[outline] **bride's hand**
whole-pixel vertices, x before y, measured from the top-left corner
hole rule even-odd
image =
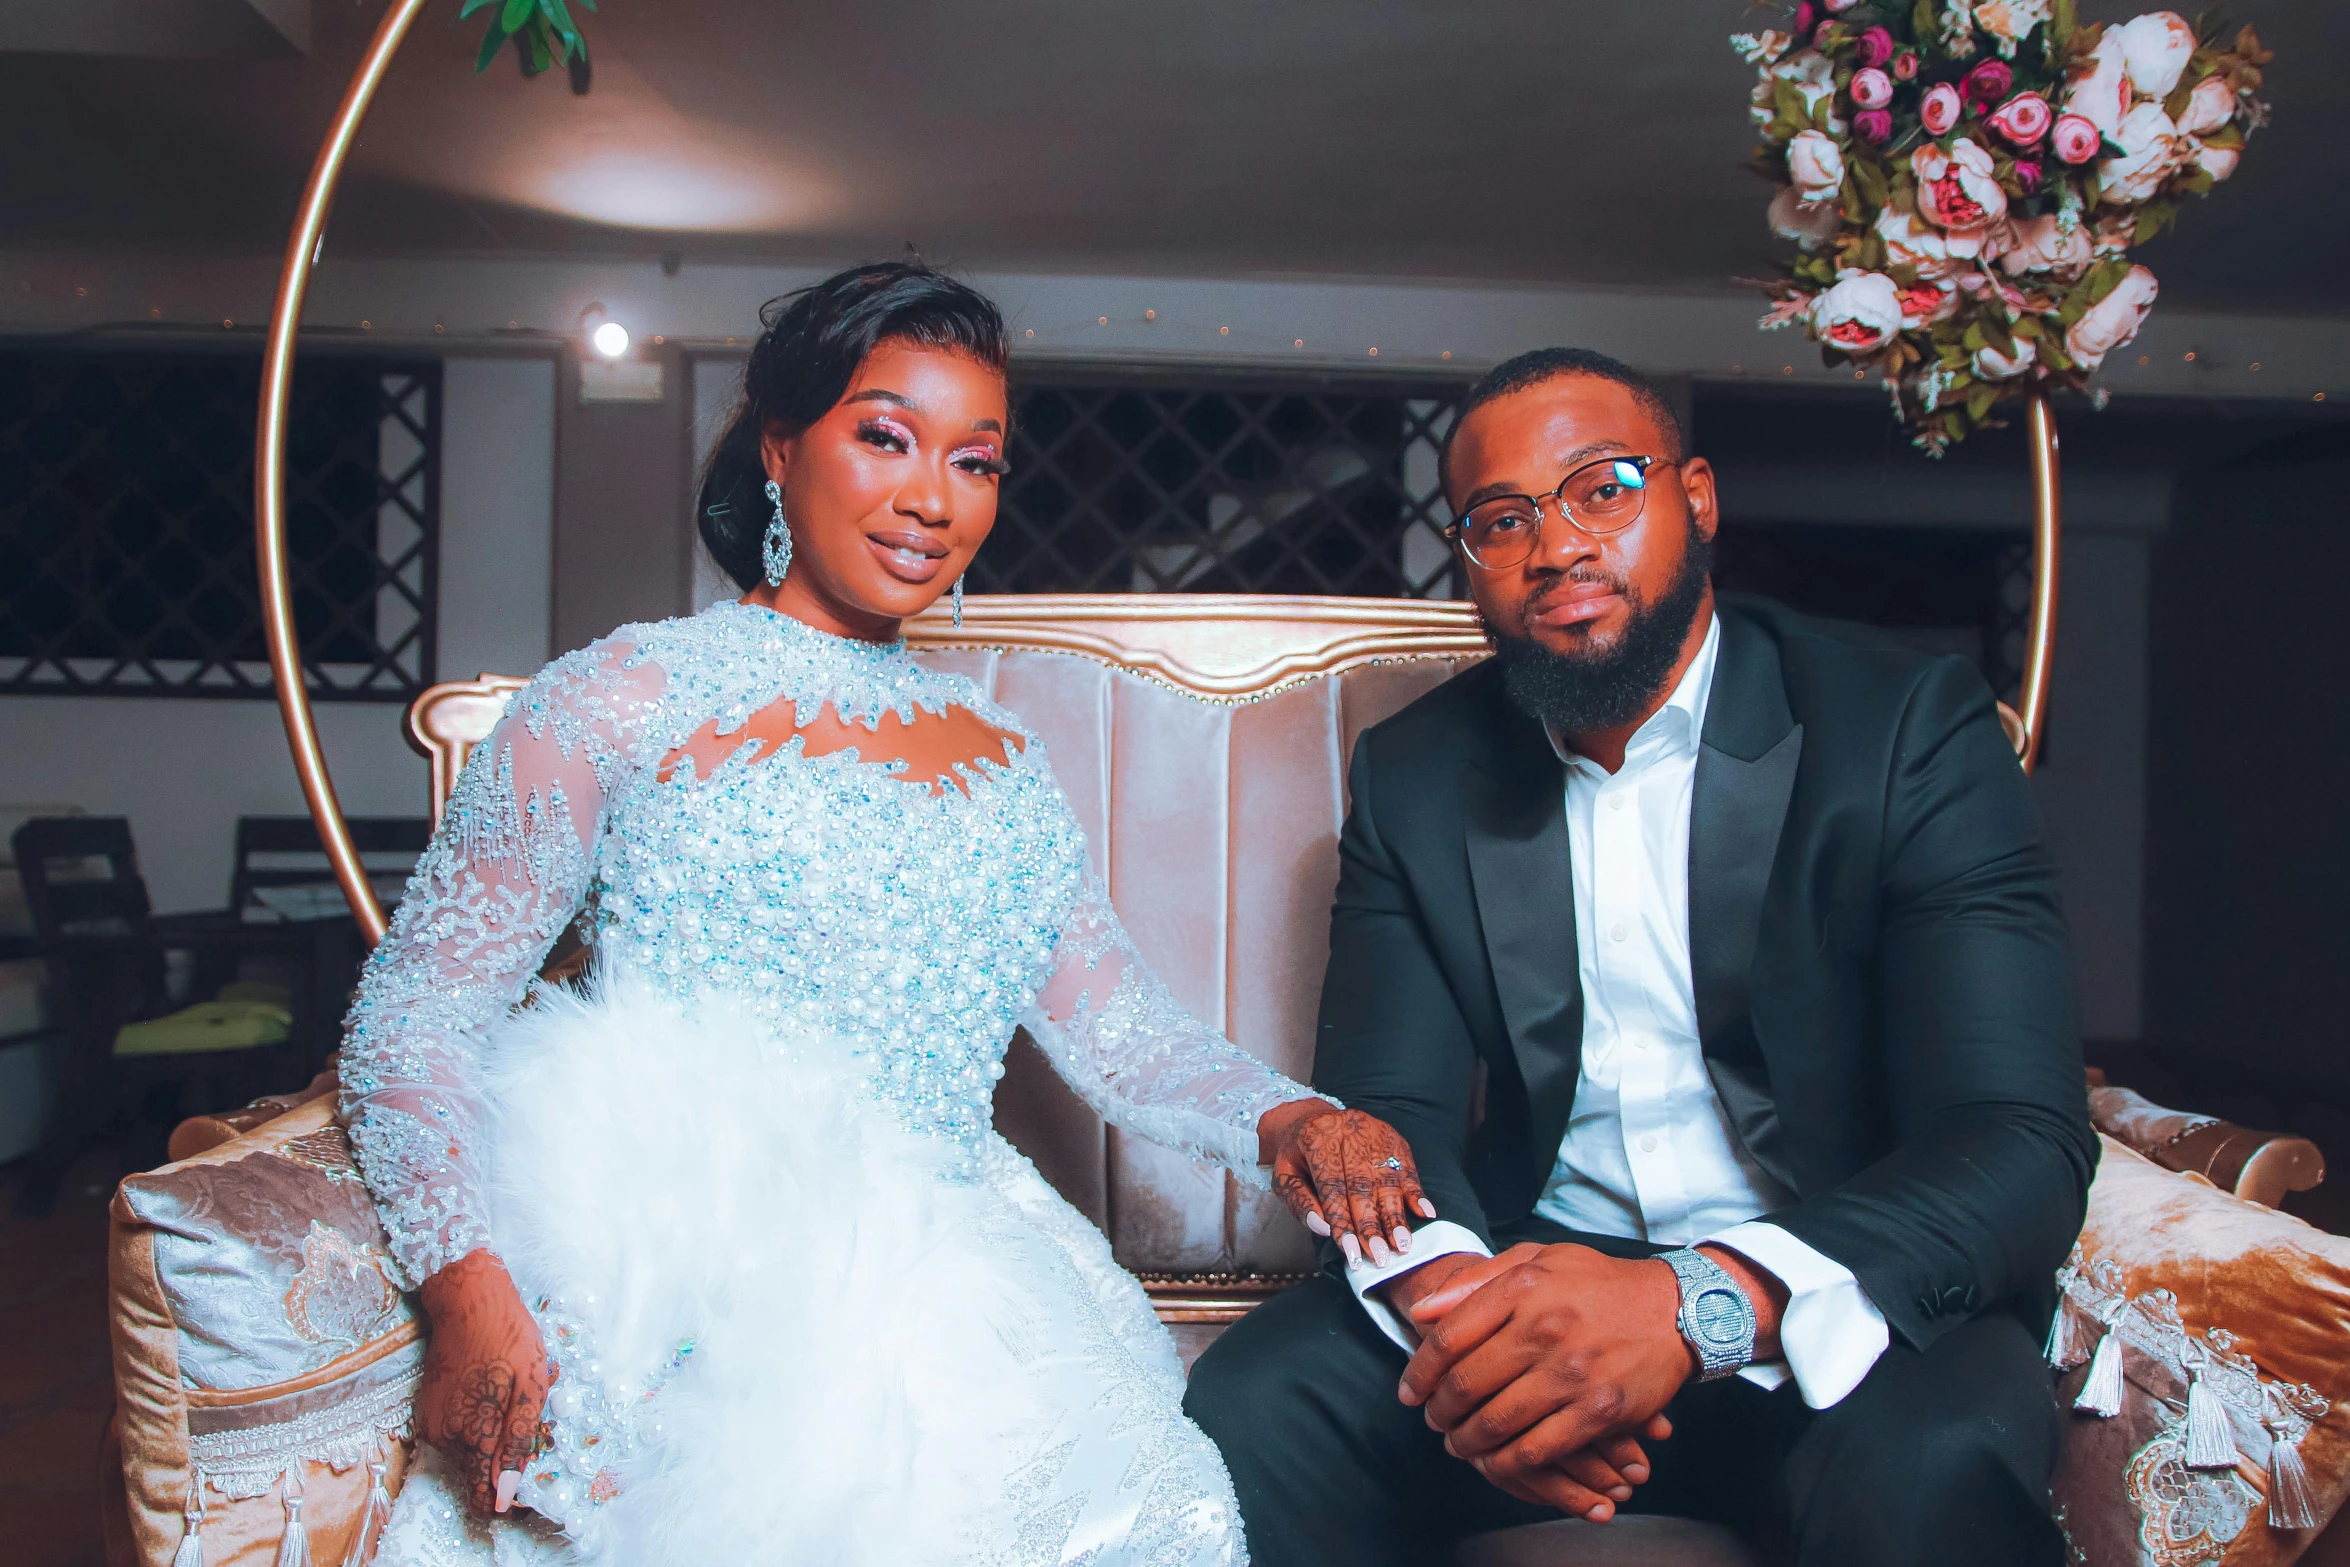
[[[427,1279],[419,1292],[432,1330],[415,1404],[417,1430],[453,1462],[466,1484],[468,1503],[476,1514],[505,1513],[534,1448],[552,1372],[536,1322],[527,1311],[503,1263],[487,1250],[476,1250]]]
[[[1361,1261],[1366,1252],[1379,1264],[1409,1248],[1408,1213],[1434,1219],[1436,1211],[1421,1189],[1409,1144],[1395,1128],[1365,1112],[1339,1109],[1321,1100],[1303,1100],[1275,1107],[1259,1120],[1262,1160],[1272,1167],[1273,1187],[1311,1231],[1334,1238],[1351,1263]]]

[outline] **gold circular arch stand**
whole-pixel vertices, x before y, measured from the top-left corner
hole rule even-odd
[[[328,211],[358,128],[395,54],[428,0],[392,0],[342,98],[311,170],[286,248],[266,343],[256,434],[256,536],[262,613],[274,685],[295,767],[326,854],[367,944],[379,942],[387,924],[344,817],[320,743],[302,669],[293,616],[285,543],[283,458],[286,408],[301,318]],[[2053,416],[2045,397],[2034,396],[2028,414],[2034,499],[2034,583],[2020,713],[2001,708],[2001,718],[2027,772],[2036,761],[2045,716],[2055,618],[2060,524],[2058,445]]]

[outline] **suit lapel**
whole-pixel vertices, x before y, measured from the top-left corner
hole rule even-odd
[[[1480,920],[1497,994],[1529,1101],[1532,1162],[1547,1176],[1567,1125],[1579,1072],[1583,1018],[1564,794],[1564,769],[1534,723],[1512,713],[1511,745],[1491,761],[1474,761],[1463,767],[1467,853]]]
[[[1700,1037],[1710,1074],[1730,1120],[1757,1163],[1791,1189],[1795,1188],[1766,1062],[1751,1023],[1751,979],[1765,898],[1802,752],[1803,734],[1787,707],[1776,648],[1767,636],[1733,613],[1721,615],[1723,634],[1694,781],[1689,847],[1689,936],[1693,987]]]

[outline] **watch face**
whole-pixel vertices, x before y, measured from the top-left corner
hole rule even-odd
[[[1727,1348],[1739,1345],[1748,1333],[1748,1312],[1744,1302],[1732,1291],[1723,1289],[1708,1289],[1699,1294],[1691,1304],[1690,1315],[1695,1331],[1707,1341]]]

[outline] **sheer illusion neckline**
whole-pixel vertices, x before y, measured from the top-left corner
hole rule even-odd
[[[744,611],[768,623],[781,623],[792,631],[811,639],[817,645],[832,644],[852,656],[882,657],[891,656],[909,656],[907,640],[903,636],[887,641],[878,641],[828,632],[782,610],[747,600],[721,601],[711,607]]]

